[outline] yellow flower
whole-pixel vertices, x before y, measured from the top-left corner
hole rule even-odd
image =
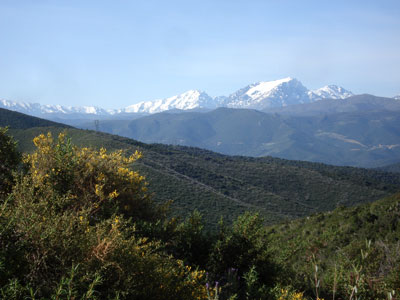
[[[109,194],[109,198],[112,199],[113,199],[119,196],[119,194],[115,189],[113,192]]]
[[[64,140],[66,135],[64,134],[66,133],[62,132],[58,135],[58,139],[60,140]]]
[[[103,196],[103,191],[102,193],[103,185],[97,184],[95,186],[95,194],[100,197]]]

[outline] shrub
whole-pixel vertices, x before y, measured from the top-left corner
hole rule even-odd
[[[203,299],[207,297],[205,286],[204,271],[185,266],[183,262],[168,255],[162,250],[164,245],[136,234],[135,221],[144,220],[148,222],[156,220],[160,210],[152,202],[146,191],[146,180],[136,172],[130,169],[130,165],[141,156],[138,152],[126,158],[121,151],[108,154],[104,148],[98,151],[86,148],[80,149],[72,145],[62,133],[56,142],[49,133],[33,139],[37,149],[33,154],[26,156],[24,160],[29,166],[27,173],[18,180],[8,200],[4,202],[0,208],[0,245],[2,246],[0,262],[3,267],[0,271],[1,294],[10,295],[42,298],[125,299]]]
[[[275,272],[275,268],[271,263],[267,251],[267,239],[266,230],[261,217],[257,214],[246,213],[240,216],[234,224],[231,230],[222,227],[219,234],[219,238],[215,244],[210,257],[209,267],[213,274],[216,280],[220,280],[223,285],[228,277],[229,270],[236,270],[238,276],[246,280],[240,287],[241,291],[237,291],[239,296],[243,296],[250,290],[265,291],[267,287],[272,286],[272,280]]]

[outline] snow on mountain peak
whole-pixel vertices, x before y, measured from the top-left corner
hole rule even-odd
[[[308,90],[296,79],[289,77],[278,80],[255,83],[244,88],[229,96],[225,102],[225,106],[235,108],[249,108],[262,110],[271,107],[310,102],[307,92]]]
[[[328,85],[319,89],[310,91],[308,93],[309,96],[312,101],[315,101],[323,99],[344,99],[354,95],[353,93],[341,87],[334,85]]]
[[[272,107],[280,107],[295,104],[307,103],[327,98],[332,99],[343,99],[352,96],[353,93],[341,87],[334,85],[329,85],[316,90],[309,90],[303,86],[301,82],[291,77],[287,77],[282,79],[270,81],[263,81],[251,84],[235,92],[228,96],[223,96],[212,98],[204,92],[197,90],[190,90],[178,95],[166,98],[140,102],[121,109],[106,110],[93,106],[72,107],[68,106],[52,105],[43,105],[36,103],[27,103],[11,101],[0,99],[0,106],[9,109],[37,116],[45,116],[51,114],[59,116],[64,115],[68,117],[85,114],[98,115],[115,115],[121,113],[156,113],[173,109],[188,110],[202,108],[213,109],[219,107],[244,108],[262,110]]]
[[[36,116],[39,116],[47,114],[60,114],[64,115],[71,114],[89,114],[102,115],[109,114],[103,109],[98,107],[92,106],[73,107],[69,106],[53,105],[42,105],[38,103],[29,103],[12,101],[10,100],[0,99],[0,107]]]
[[[393,98],[397,100],[400,100],[400,94],[393,97]]]
[[[295,79],[292,79],[294,78],[289,77],[282,79],[273,81],[259,82],[254,84],[250,86],[249,90],[245,94],[254,99],[259,99],[269,94],[275,89],[279,86],[283,84],[291,81]]]
[[[181,94],[167,98],[163,99],[159,99],[151,101],[140,102],[127,107],[122,111],[129,113],[155,113],[167,110],[174,109],[188,110],[198,108],[217,108],[216,104],[213,99],[204,92],[197,90],[190,90]]]

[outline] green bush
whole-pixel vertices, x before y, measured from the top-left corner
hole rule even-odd
[[[266,229],[263,223],[263,219],[257,214],[245,213],[236,220],[231,229],[221,226],[218,239],[214,246],[210,256],[209,267],[214,277],[213,280],[222,280],[223,285],[228,277],[229,279],[229,273],[233,271],[240,277],[244,279],[237,293],[243,297],[247,293],[253,294],[259,291],[264,291],[264,296],[267,296],[265,292],[267,287],[271,287],[273,283],[273,278],[275,270],[268,255],[267,248],[268,247]]]
[[[1,293],[9,298],[32,297],[42,298],[95,299],[206,299],[204,272],[184,265],[183,261],[166,254],[161,243],[137,235],[135,221],[155,221],[161,210],[153,204],[146,192],[145,179],[136,172],[130,170],[129,166],[141,155],[137,153],[127,158],[121,152],[107,153],[103,148],[99,151],[85,148],[81,149],[74,147],[62,133],[55,142],[51,135],[42,135],[34,139],[37,150],[23,159],[29,166],[27,173],[19,179],[8,199],[0,208],[0,258],[1,266],[0,273]]]

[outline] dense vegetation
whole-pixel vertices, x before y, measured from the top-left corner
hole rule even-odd
[[[0,128],[0,159],[1,157],[0,164],[0,197],[6,195],[10,192],[13,185],[13,176],[12,172],[16,170],[20,162],[21,157],[19,153],[15,151],[16,145],[15,141],[14,141],[6,135],[7,128]]]
[[[270,157],[256,158],[223,155],[196,148],[155,144],[146,144],[125,138],[98,132],[68,128],[55,123],[44,123],[40,125],[52,127],[32,127],[38,119],[8,110],[7,119],[0,118],[0,126],[12,125],[10,132],[18,142],[18,148],[23,152],[31,152],[35,149],[31,139],[44,132],[52,132],[55,137],[65,129],[75,145],[83,147],[104,148],[111,150],[125,149],[131,155],[138,149],[144,156],[135,164],[134,168],[148,178],[149,193],[154,193],[153,200],[159,204],[172,200],[171,211],[174,215],[184,216],[195,208],[202,214],[207,227],[216,227],[221,216],[229,224],[247,210],[259,212],[268,223],[305,216],[315,212],[331,210],[340,205],[348,206],[373,201],[399,190],[400,186],[400,174],[394,174],[373,170],[345,167],[337,167],[316,163],[284,160]]]
[[[142,158],[134,167],[148,178],[150,191],[155,193],[154,200],[159,203],[173,199],[172,209],[182,216],[195,208],[202,213],[208,224],[216,224],[222,214],[228,223],[247,210],[259,211],[270,222],[304,216],[316,212],[334,209],[339,205],[349,206],[376,200],[399,189],[400,185],[400,174],[390,174],[378,171],[345,167],[335,167],[322,164],[283,160],[269,157],[263,158],[231,157],[196,148],[155,144],[149,145],[124,138],[91,131],[68,129],[68,133],[74,143],[81,146],[104,147],[111,150],[124,149],[131,153],[139,150],[144,153]],[[31,141],[34,136],[50,130],[56,135],[64,129],[57,128],[34,128],[26,130],[10,130],[18,141],[21,150],[32,151],[33,145]]]
[[[23,157],[26,171],[17,177],[13,191],[1,200],[0,217],[0,273],[1,295],[3,299],[43,298],[66,299],[181,299],[204,298],[206,291],[203,281],[204,272],[190,269],[180,260],[168,256],[166,252],[159,250],[162,246],[157,240],[151,241],[137,232],[148,223],[152,224],[163,219],[163,208],[153,205],[146,191],[146,185],[142,176],[127,167],[140,156],[139,152],[126,158],[121,151],[108,154],[104,149],[97,151],[87,148],[75,148],[62,133],[56,142],[49,134],[36,137],[34,142],[37,149],[33,154]]]
[[[373,203],[351,208],[341,207],[332,212],[316,214],[305,219],[291,221],[265,228],[263,219],[257,214],[246,213],[238,217],[231,227],[221,221],[216,232],[211,233],[206,230],[200,214],[195,211],[184,220],[168,217],[168,203],[160,205],[153,202],[147,190],[147,185],[142,175],[129,167],[136,164],[142,153],[136,152],[127,156],[121,151],[112,152],[76,147],[62,132],[56,140],[50,135],[40,135],[34,139],[35,150],[23,158],[22,167],[11,164],[1,182],[13,185],[12,191],[2,194],[0,201],[0,294],[3,299],[316,299],[394,299],[400,292],[400,281],[398,276],[400,269],[400,196],[396,195]],[[14,141],[1,130],[1,148],[8,147],[8,152],[1,152],[1,161],[8,161],[8,157],[19,158]],[[355,176],[353,181],[361,180]]]
[[[398,296],[400,284],[400,194],[395,195],[366,205],[349,208],[342,207],[330,212],[317,214],[307,218],[269,227],[268,232],[268,251],[275,264],[280,266],[279,270],[281,281],[294,286],[299,289],[311,292],[317,290],[320,297],[332,298],[334,292],[338,298],[347,299],[356,287],[357,292],[352,299],[381,299],[392,288],[396,288],[396,295]],[[316,277],[319,283],[318,287],[314,286]]]
[[[395,163],[397,164],[393,164],[378,168],[376,169],[387,172],[391,172],[400,173],[400,163]]]

